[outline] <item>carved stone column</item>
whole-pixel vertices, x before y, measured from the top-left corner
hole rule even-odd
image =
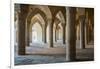
[[[26,25],[26,18],[28,11],[28,5],[25,5],[21,4],[20,7],[19,19],[17,20],[19,21],[18,24],[18,33],[19,31],[18,36],[18,54],[21,55],[25,55],[25,50],[26,42],[25,44],[26,40],[26,37],[25,39],[26,35],[25,31]]]
[[[76,17],[76,8],[72,7],[70,8],[66,8],[66,13],[67,11],[66,15],[67,21],[67,25],[66,23],[67,29],[66,28],[67,32],[67,36],[68,40],[67,38],[67,42],[66,45],[67,43],[66,52],[66,59],[69,61],[74,61],[76,58],[76,32],[75,27],[76,19],[75,21]]]
[[[82,15],[80,17],[80,48],[83,49],[85,48],[85,17],[86,16]]]
[[[42,32],[42,39],[44,43],[47,43],[46,38],[46,27],[47,26],[43,25]]]
[[[85,26],[85,45],[89,44],[88,43],[88,13],[86,11],[86,15]]]
[[[65,30],[65,24],[63,24],[63,44],[67,43],[64,41],[66,40],[65,37],[66,39],[65,35],[66,31]]]
[[[30,35],[29,26],[27,23],[26,26],[27,24],[26,29],[27,27],[26,32],[26,38],[27,36],[26,45],[29,46],[30,44],[30,37],[29,33]]]
[[[49,46],[52,47],[53,47],[53,23],[49,23]]]

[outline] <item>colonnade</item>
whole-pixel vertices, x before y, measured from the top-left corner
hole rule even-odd
[[[77,8],[73,7],[68,8],[67,6],[66,11],[66,25],[64,24],[62,25],[63,31],[63,37],[62,35],[63,39],[63,44],[67,43],[66,44],[66,54],[69,61],[74,61],[76,58],[76,31],[75,27],[76,23],[76,14],[77,14],[76,9]],[[29,6],[25,5],[20,5],[20,12],[18,16],[19,16],[18,19],[18,54],[21,55],[25,55],[26,48],[25,50],[25,48],[28,44],[29,46],[29,38],[27,38],[25,37],[29,34],[26,35],[26,26],[27,28],[26,23],[26,19],[28,14],[28,10],[27,10]],[[86,35],[87,29],[86,19],[85,15],[81,15],[80,17],[79,15],[80,30],[80,48],[83,49],[84,49],[87,42],[86,43],[87,39],[87,33]],[[48,22],[49,30],[49,47],[53,47],[54,46],[53,41],[53,37],[54,39],[53,34],[53,24],[55,20],[53,19],[49,19],[51,20],[49,24]],[[43,37],[42,39],[44,43],[48,43],[47,42],[46,38],[47,40],[46,29],[47,29],[45,25],[43,25],[42,32],[42,37]],[[66,33],[67,31],[67,35]]]

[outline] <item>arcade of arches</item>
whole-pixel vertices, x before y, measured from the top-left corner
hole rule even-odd
[[[92,8],[71,7],[57,6],[36,5],[20,4],[15,4],[15,16],[14,20],[15,24],[15,45],[16,50],[14,51],[16,52],[15,57],[15,61],[17,61],[18,57],[17,59],[16,57],[21,55],[22,56],[26,56],[33,55],[33,56],[40,55],[38,56],[45,55],[64,55],[66,62],[67,61],[74,61],[79,59],[79,60],[87,58],[85,59],[87,60],[94,59],[93,55],[94,37],[94,9]],[[56,59],[53,59],[53,61],[56,60]],[[61,59],[57,59],[59,60],[61,61]],[[90,55],[89,57],[87,56]],[[28,54],[30,55],[27,55]]]

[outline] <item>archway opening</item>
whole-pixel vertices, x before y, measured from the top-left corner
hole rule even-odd
[[[40,44],[43,44],[43,32],[44,34],[43,29],[45,22],[43,18],[40,14],[37,14],[35,15],[31,18],[31,22],[29,26],[29,34],[30,46],[35,46],[33,45],[39,46],[44,46]],[[38,45],[36,45],[36,44],[37,44]]]
[[[33,23],[32,30],[32,43],[42,43],[42,29],[39,23],[37,21],[34,25]]]
[[[58,27],[57,32],[59,32],[55,35],[58,35],[59,40],[58,38],[57,41],[58,42],[62,44],[65,44],[66,39],[65,34],[66,36],[65,31],[65,27],[66,27],[64,15],[63,15],[62,11],[58,11],[58,13],[56,15],[57,21],[59,21],[57,25]]]
[[[63,38],[62,37],[62,32],[63,34],[62,30],[63,31],[59,23],[56,29],[56,33],[55,31],[56,35],[56,38],[57,42],[63,43],[62,42]]]

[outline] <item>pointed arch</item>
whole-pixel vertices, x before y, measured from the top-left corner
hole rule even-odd
[[[62,34],[63,36],[62,32],[63,28],[62,29],[61,23],[59,23],[56,28],[55,30],[57,31],[55,32],[56,34],[55,38],[56,36],[56,40],[58,40],[62,41]]]
[[[42,5],[36,5],[32,6],[31,4],[30,9],[34,9],[33,10],[36,8],[40,9],[42,11],[46,14],[47,18],[48,19],[52,19],[52,15],[49,7],[47,6],[42,6],[44,5],[40,6]]]
[[[31,22],[29,26],[30,36],[30,40],[32,43],[32,38],[31,40],[32,36],[32,28],[36,22],[37,23],[40,25],[42,31],[43,26],[45,23],[45,22],[42,16],[38,13],[39,14],[37,14],[32,17]],[[42,34],[41,33],[41,35],[42,35]]]
[[[41,27],[42,27],[43,24],[45,24],[45,21],[41,15],[42,14],[37,13],[39,14],[37,14],[32,17],[30,26],[31,26],[36,22],[38,21]]]
[[[63,13],[60,11],[58,11],[56,15],[56,19],[57,18],[62,22],[60,23],[65,23],[65,19]]]
[[[40,14],[43,18],[46,23],[47,23],[47,17],[45,13],[39,9],[37,8],[36,8],[30,12],[27,17],[27,23],[30,23],[33,16],[37,15],[35,14]]]
[[[63,44],[65,44],[65,29],[66,23],[65,18],[62,12],[63,11],[59,11],[57,12],[55,17],[57,21],[58,21],[60,22],[56,23],[56,26],[58,26],[62,29],[59,29],[59,33],[57,33],[56,34],[56,28],[55,31],[55,40],[56,42],[56,38],[57,34],[58,34],[62,37],[59,37],[62,42],[63,40]],[[61,35],[61,33],[62,33],[62,34]]]
[[[39,23],[40,22],[36,22],[36,23],[32,25],[32,43],[35,43],[33,42],[37,43],[41,43],[42,41],[42,29]]]

